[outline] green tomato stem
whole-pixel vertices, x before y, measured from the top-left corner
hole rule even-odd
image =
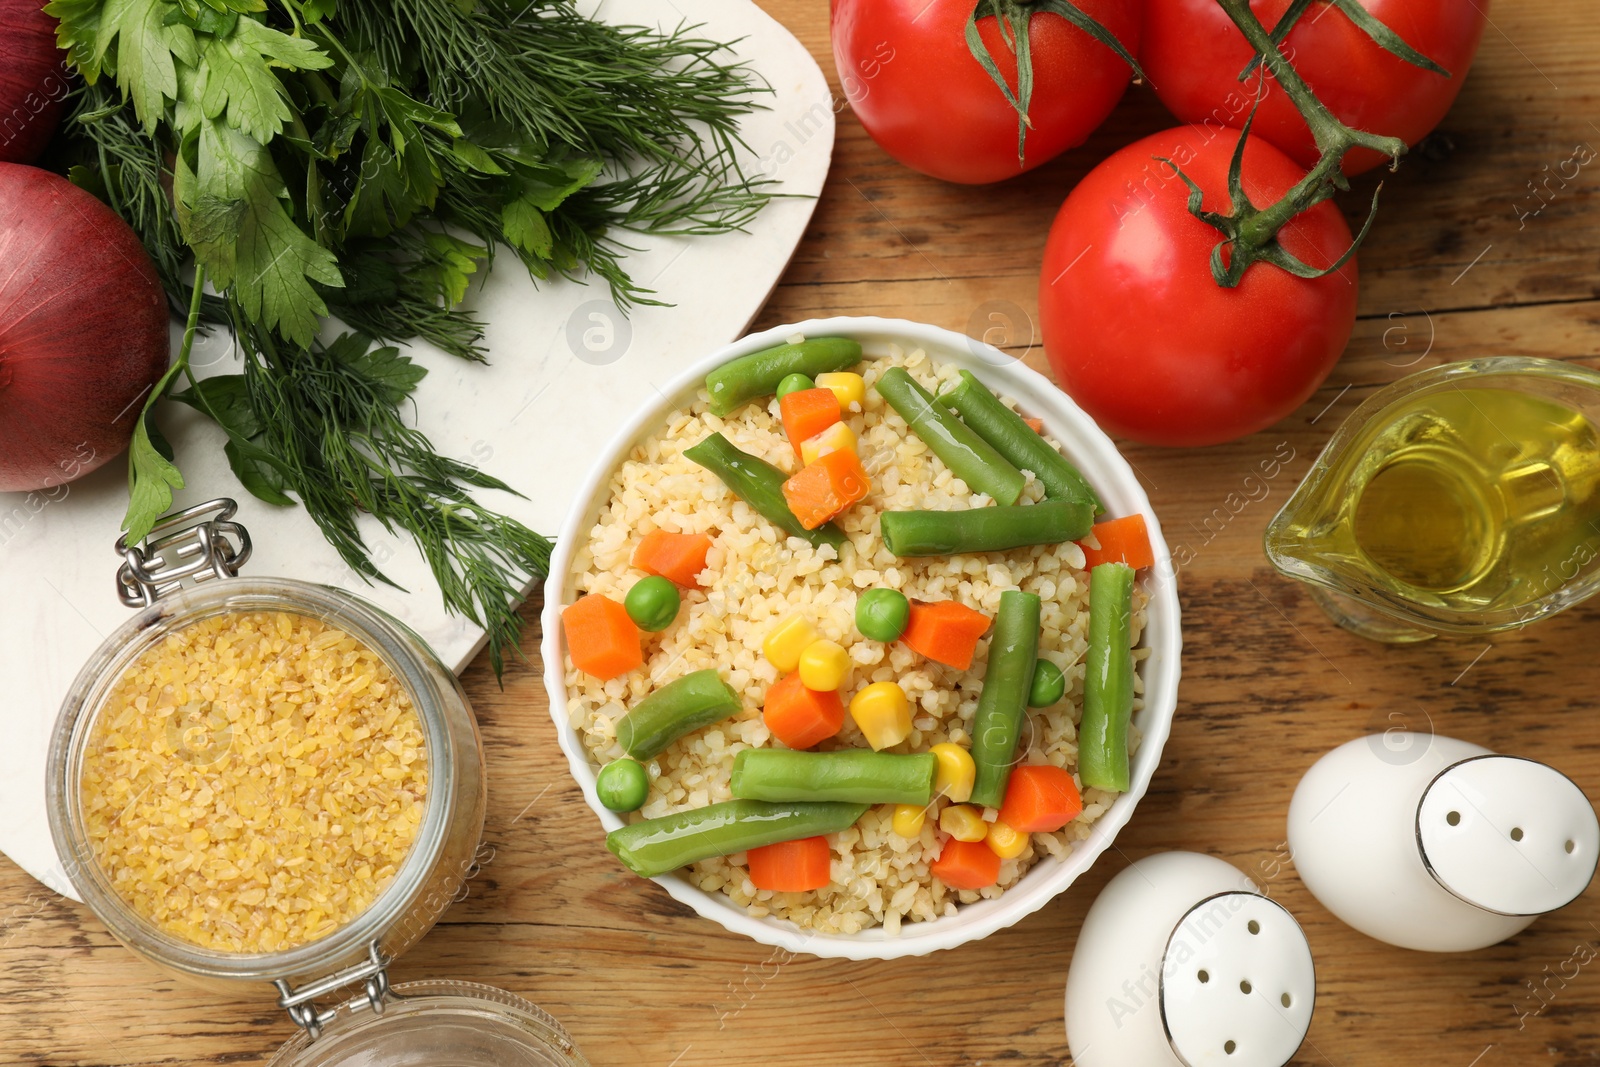
[[[1136,60],[1110,31],[1068,0],[977,0],[965,28],[966,43],[971,54],[994,82],[1018,116],[1018,166],[1025,162],[1025,143],[1027,131],[1032,128],[1030,112],[1033,83],[1033,69],[1030,25],[1033,14],[1056,14],[1117,54],[1132,70],[1136,78],[1143,79],[1144,75]],[[1017,84],[1015,92],[1007,83],[978,28],[978,19],[992,16],[998,24],[1002,38],[1015,56],[1017,68]]]
[[[1224,287],[1236,286],[1250,265],[1262,259],[1301,277],[1313,278],[1337,271],[1352,256],[1370,228],[1376,209],[1376,192],[1365,224],[1344,254],[1328,267],[1318,268],[1299,261],[1276,242],[1278,232],[1295,216],[1332,197],[1335,191],[1349,188],[1342,171],[1343,157],[1354,148],[1367,148],[1387,155],[1397,162],[1408,149],[1401,139],[1354,129],[1338,119],[1316,96],[1280,50],[1277,37],[1269,33],[1250,8],[1249,0],[1216,0],[1254,49],[1265,69],[1258,77],[1272,76],[1304,117],[1320,153],[1319,162],[1276,202],[1265,208],[1256,208],[1245,195],[1239,173],[1243,147],[1251,122],[1246,122],[1228,181],[1232,212],[1226,215],[1203,210],[1201,190],[1173,164],[1179,175],[1191,186],[1190,212],[1221,231],[1225,239],[1213,250],[1211,266],[1215,280]],[[1393,51],[1393,44],[1378,43]]]

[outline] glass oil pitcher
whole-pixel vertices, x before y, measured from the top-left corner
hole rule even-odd
[[[1472,635],[1512,629],[1557,613],[1600,589],[1600,373],[1559,360],[1501,357],[1448,364],[1422,371],[1379,390],[1349,417],[1265,533],[1266,556],[1280,572],[1311,584],[1314,596],[1336,622],[1365,637],[1392,642],[1418,641],[1441,634]]]

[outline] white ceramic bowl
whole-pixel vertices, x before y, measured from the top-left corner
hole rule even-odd
[[[851,337],[861,342],[868,358],[885,355],[890,345],[924,349],[933,360],[970,369],[984,382],[1042,420],[1068,456],[1099,492],[1111,515],[1145,514],[1158,565],[1140,577],[1151,597],[1142,641],[1152,652],[1143,664],[1144,706],[1134,720],[1144,735],[1131,767],[1131,786],[1093,826],[1093,832],[1063,859],[1044,858],[999,898],[961,906],[955,916],[904,924],[895,936],[878,927],[855,935],[818,933],[777,918],[756,918],[721,894],[702,891],[677,873],[654,879],[673,897],[731,931],[793,952],[853,959],[886,959],[920,955],[978,940],[1037,911],[1088,869],[1127,823],[1157,768],[1176,705],[1181,641],[1178,604],[1168,550],[1146,496],[1126,461],[1092,420],[1048,380],[998,349],[945,329],[898,319],[838,317],[779,327],[738,340],[690,368],[663,389],[661,400],[635,413],[599,455],[557,539],[545,592],[542,653],[551,714],[572,772],[606,831],[620,827],[624,820],[598,803],[594,773],[577,732],[569,725],[560,611],[575,598],[570,568],[576,547],[586,540],[606,497],[609,478],[636,442],[659,430],[668,412],[692,402],[710,370],[738,357],[776,345],[794,335]]]

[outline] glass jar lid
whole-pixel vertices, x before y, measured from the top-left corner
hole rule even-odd
[[[389,988],[379,1013],[368,996],[357,997],[331,1012],[318,1037],[302,1032],[280,1050],[267,1067],[588,1067],[588,1062],[559,1022],[533,1004],[504,990],[474,983],[450,981],[417,981]]]

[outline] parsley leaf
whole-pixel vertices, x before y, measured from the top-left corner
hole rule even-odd
[[[343,281],[334,254],[316,243],[288,214],[286,191],[269,152],[258,141],[216,119],[203,123],[197,135],[196,162],[191,170],[186,153],[180,153],[174,184],[179,220],[186,238],[218,290],[231,287],[245,313],[299,345],[309,345],[328,309],[312,283],[341,288]]]
[[[246,381],[242,374],[215,376],[194,381],[189,389],[172,395],[172,399],[187,404],[216,421],[230,437],[223,450],[231,468],[244,487],[259,499],[277,506],[293,506],[294,500],[286,495],[288,467],[282,461],[252,441],[263,432],[263,426],[251,402]]]
[[[208,38],[201,58],[206,74],[200,104],[206,119],[225,115],[228,124],[264,144],[277,135],[292,117],[287,90],[273,66],[294,70],[327,69],[333,61],[311,41],[282,33],[251,18],[237,18],[230,35]]]
[[[147,412],[137,423],[129,449],[130,467],[130,502],[122,524],[130,544],[144,539],[158,518],[171,507],[174,490],[185,488],[184,478],[171,459],[171,448],[150,421]]]
[[[45,12],[58,20],[57,44],[68,53],[68,60],[79,72],[88,84],[95,85],[104,69],[102,54],[97,52],[96,44],[99,38],[104,0],[53,0],[44,7]]]
[[[505,205],[500,213],[503,231],[507,243],[542,260],[548,260],[554,248],[554,237],[543,212],[538,206],[533,196],[525,195]]]
[[[136,422],[129,448],[130,503],[122,524],[129,545],[145,539],[157,519],[171,507],[174,489],[185,488],[185,480],[173,461],[173,450],[152,421],[152,410],[173,379],[187,363],[181,358],[174,361],[150,392]]]
[[[366,385],[378,394],[379,399],[392,407],[401,403],[427,374],[426,368],[417,365],[392,346],[372,346],[371,339],[353,332],[342,335],[326,349],[328,355],[346,364],[353,373],[366,381]]]
[[[233,437],[248,439],[257,436],[262,430],[261,423],[250,402],[244,376],[237,374],[214,376],[196,381],[188,390],[172,394],[172,399],[184,403],[213,418]]]
[[[178,97],[178,79],[176,61],[191,67],[198,65],[199,55],[194,31],[182,21],[182,10],[168,0],[106,0],[95,31],[90,70],[115,73],[125,97],[132,100],[138,119],[147,133],[153,132],[165,113],[167,101]]]
[[[417,285],[425,291],[437,291],[447,307],[459,305],[465,297],[470,278],[478,270],[478,260],[488,256],[488,248],[441,232],[429,232],[423,234],[424,247],[432,254],[415,269]]]

